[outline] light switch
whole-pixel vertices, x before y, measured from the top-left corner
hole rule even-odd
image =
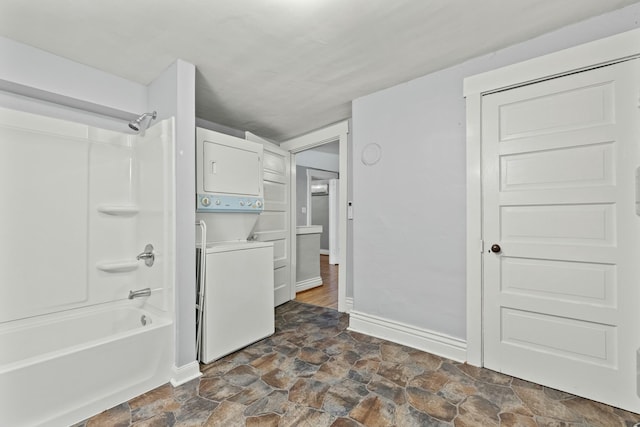
[[[301,207],[301,212],[302,214],[306,214],[307,213],[307,209],[306,206],[302,206],[304,207]]]

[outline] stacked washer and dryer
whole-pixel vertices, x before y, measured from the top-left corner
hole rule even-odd
[[[199,233],[197,245],[199,263],[198,300],[198,355],[201,363],[209,363],[274,333],[273,244],[248,240],[264,207],[263,180],[263,145],[205,129],[196,128],[196,173],[197,197],[196,218],[206,232]]]

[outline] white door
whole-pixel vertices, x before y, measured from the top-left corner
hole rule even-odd
[[[247,131],[246,136],[247,140],[262,143],[264,147],[264,157],[263,161],[264,173],[264,212],[260,215],[254,230],[254,238],[259,241],[270,242],[274,243],[274,305],[278,306],[292,299],[291,272],[291,240],[289,222],[291,211],[291,205],[289,201],[290,193],[290,152],[281,149],[276,145]]]
[[[637,351],[640,347],[640,219],[636,210],[636,169],[640,164],[640,64],[640,60],[633,60],[484,96],[482,103],[483,238],[484,242],[483,267],[484,365],[489,368],[639,413]]]

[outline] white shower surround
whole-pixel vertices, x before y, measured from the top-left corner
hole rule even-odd
[[[20,347],[19,351],[4,351],[0,358],[0,414],[13,425],[67,425],[85,418],[169,381],[172,375],[174,340],[174,273],[175,265],[174,119],[166,119],[139,135],[126,134],[12,110],[0,109],[0,182],[5,204],[0,216],[0,349]],[[148,242],[154,245],[156,258],[152,268],[135,259]],[[151,297],[127,300],[129,291],[151,287]],[[140,319],[144,315],[153,322],[142,327]]]

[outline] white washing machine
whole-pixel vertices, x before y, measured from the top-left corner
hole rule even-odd
[[[275,325],[274,306],[273,243],[248,241],[260,214],[263,210],[262,145],[215,132],[198,128],[196,132],[197,166],[197,195],[196,218],[206,226],[205,245],[198,238],[199,257],[204,263],[202,278],[198,285],[198,320],[199,358],[201,362],[208,363],[273,334]],[[200,255],[203,247],[206,256]]]
[[[208,363],[266,337],[274,333],[273,251],[273,243],[257,242],[239,242],[235,243],[218,243],[208,244],[206,248],[206,262],[202,344],[200,355],[201,362]]]

